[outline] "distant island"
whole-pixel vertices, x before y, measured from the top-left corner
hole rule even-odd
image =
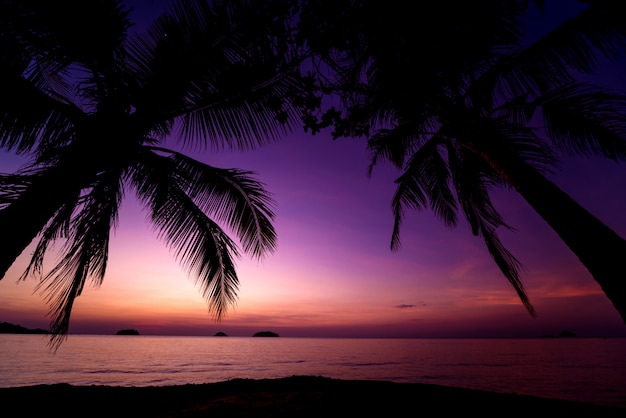
[[[213,335],[215,336],[222,337],[226,337],[227,335],[226,333],[222,332],[217,332],[217,333]]]
[[[116,332],[116,335],[140,335],[138,331],[134,329],[124,329]]]
[[[50,334],[50,331],[42,329],[36,328],[38,329],[31,329],[18,325],[13,324],[6,322],[0,322],[0,333],[21,334]]]
[[[261,331],[254,334],[253,337],[278,337],[280,336],[276,333],[269,331]]]
[[[564,330],[566,331],[562,331],[558,336],[560,338],[575,338],[576,336],[576,334],[570,331]],[[556,336],[552,334],[545,334],[540,337],[542,338],[555,338]]]

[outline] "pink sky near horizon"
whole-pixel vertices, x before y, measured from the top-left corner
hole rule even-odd
[[[208,315],[207,306],[191,278],[182,270],[135,205],[133,194],[128,192],[111,246],[107,274],[100,289],[87,286],[74,305],[70,333],[113,333],[122,328],[137,328],[142,334],[211,335],[219,331],[244,336],[266,329],[287,337],[519,337],[555,334],[567,329],[581,336],[626,336],[626,325],[588,272],[538,215],[517,195],[504,189],[493,194],[496,206],[517,232],[499,231],[502,240],[526,267],[521,277],[538,316],[532,319],[489,255],[481,239],[473,236],[462,218],[457,229],[445,228],[431,212],[409,213],[401,231],[402,247],[397,253],[389,249],[393,220],[390,203],[396,174],[390,167],[377,167],[369,180],[366,174],[368,161],[363,139],[331,140],[327,134],[313,136],[297,131],[282,140],[255,151],[193,154],[208,164],[256,171],[276,200],[277,251],[258,262],[244,255],[237,263],[240,282],[237,305],[218,324]],[[619,234],[626,238],[626,194],[626,166],[599,159],[572,158],[566,161],[554,181]],[[0,320],[32,328],[47,328],[48,322],[46,301],[34,292],[36,279],[16,283],[27,262],[28,249],[0,282]],[[13,157],[0,153],[0,172],[10,172],[16,168]]]

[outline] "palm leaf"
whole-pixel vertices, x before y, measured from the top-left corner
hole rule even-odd
[[[514,288],[520,299],[530,314],[534,317],[536,313],[524,289],[520,276],[520,271],[523,267],[514,255],[504,247],[497,234],[497,229],[502,227],[512,230],[494,207],[488,192],[494,183],[501,182],[497,174],[479,157],[462,146],[455,145],[451,143],[448,147],[448,153],[452,175],[457,197],[461,208],[475,236],[481,236],[491,256],[502,273]]]
[[[151,149],[169,153],[169,163],[161,161],[156,163],[160,166],[166,165],[170,166],[172,178],[176,178],[177,186],[207,215],[231,229],[240,241],[244,250],[256,257],[260,257],[273,250],[276,244],[276,234],[271,222],[274,217],[273,209],[274,203],[269,193],[265,192],[264,185],[251,177],[254,173],[242,170],[217,168],[200,162],[177,152],[160,148],[153,147]],[[171,178],[165,184],[171,184]]]
[[[519,262],[504,246],[499,239],[494,228],[485,223],[480,222],[480,233],[486,245],[489,252],[499,268],[512,286],[513,286],[521,301],[531,316],[536,317],[536,312],[529,299],[526,293],[522,282],[519,275],[519,271],[522,266]]]
[[[531,92],[542,94],[560,86],[574,82],[574,73],[592,74],[605,59],[614,60],[622,56],[626,45],[626,25],[620,17],[620,12],[607,2],[603,2],[584,7],[581,11],[529,45],[517,44],[517,50],[500,56],[485,72],[478,74],[478,79],[473,83],[472,92],[478,104],[478,96],[483,96],[482,103],[487,103],[500,96],[513,97]]]
[[[31,183],[32,177],[24,173],[6,174],[0,174],[0,210],[6,207],[21,196],[20,195],[26,191]]]
[[[3,93],[0,97],[0,145],[7,150],[15,150],[20,153],[28,152],[39,145],[57,142],[73,129],[74,123],[82,113],[72,104],[65,102],[53,92],[40,90],[29,81],[20,76],[13,74],[4,74],[0,79],[0,84],[3,88]]]
[[[64,68],[73,63],[78,63],[87,68],[110,68],[112,60],[119,51],[126,37],[126,33],[131,24],[128,18],[129,12],[121,0],[94,0],[87,2],[80,0],[65,0],[61,2],[38,1],[20,2],[10,2],[11,30],[18,40],[28,45],[34,54],[45,60],[58,63]]]
[[[45,275],[37,287],[46,293],[46,301],[50,304],[51,328],[52,335],[50,341],[52,348],[57,348],[66,337],[69,329],[69,322],[74,301],[82,292],[86,279],[91,277],[97,287],[102,283],[107,266],[110,231],[115,227],[122,190],[119,175],[108,173],[102,176],[94,187],[78,201],[78,205],[72,208],[76,215],[69,222],[67,239],[61,251],[60,261]],[[58,231],[60,226],[66,223],[64,217],[56,217],[53,227],[44,231],[44,246]]]
[[[220,170],[193,161],[175,153],[173,157],[164,157],[148,151],[142,158],[142,163],[132,172],[132,181],[137,189],[138,195],[150,211],[152,221],[159,232],[159,236],[173,251],[175,256],[194,278],[201,288],[202,293],[209,303],[209,309],[217,319],[221,318],[229,306],[235,302],[238,283],[233,257],[238,257],[239,253],[236,245],[215,221],[210,218],[205,211],[234,227],[244,243],[244,248],[258,256],[275,243],[275,233],[265,214],[270,215],[263,203],[267,198],[253,181],[248,184],[245,174],[241,180],[242,172],[235,175],[228,170]],[[214,185],[208,180],[215,180]]]
[[[441,143],[441,139],[435,136],[428,141],[416,152],[410,158],[402,175],[396,180],[397,188],[392,200],[392,207],[394,215],[394,225],[391,244],[392,250],[398,250],[400,246],[400,240],[399,233],[405,210],[410,209],[419,211],[429,206],[439,218],[448,226],[454,226],[456,222],[456,200],[450,188],[450,173],[445,161],[439,152],[438,148]]]
[[[573,83],[551,91],[536,100],[536,104],[541,107],[547,135],[558,148],[569,153],[584,155],[601,155],[614,160],[623,160],[626,156],[626,96],[603,88],[591,85],[578,83]]]
[[[177,164],[177,168],[187,179],[191,180],[188,193],[203,211],[219,222],[223,222],[234,232],[241,242],[244,250],[258,258],[273,250],[276,244],[276,234],[270,221],[275,217],[271,207],[275,204],[264,188],[264,185],[251,177],[255,173],[234,169],[220,169],[198,162],[179,153],[173,155]]]
[[[536,129],[530,126],[521,125],[509,120],[511,116],[506,114],[481,117],[474,112],[461,109],[451,124],[442,129],[448,136],[454,138],[465,147],[483,158],[504,181],[509,182],[510,180],[506,173],[501,167],[510,167],[523,162],[532,166],[543,172],[551,172],[558,160],[552,149],[539,137]]]
[[[3,93],[0,99],[0,145],[21,152],[26,152],[44,143],[55,143],[61,135],[69,131],[82,116],[82,112],[77,108],[82,104],[79,99],[80,89],[71,89],[79,74],[76,69],[89,69],[92,76],[90,82],[101,84],[104,77],[111,77],[124,40],[129,26],[128,15],[121,2],[100,0],[86,3],[78,0],[69,0],[59,3],[40,1],[3,3],[2,10],[6,11],[8,19],[2,19],[0,54],[4,65],[0,72],[0,83]]]
[[[602,1],[604,2],[589,2],[593,4],[583,8],[579,13],[539,39],[530,52],[541,52],[541,56],[548,60],[559,60],[570,69],[590,74],[597,69],[601,57],[613,60],[623,56],[624,48],[626,44],[626,24],[620,15],[620,9],[618,4]]]
[[[174,250],[174,255],[200,286],[202,295],[209,302],[209,310],[217,319],[221,319],[230,305],[235,302],[238,285],[238,279],[233,258],[238,256],[238,251],[236,245],[221,228],[201,211],[181,190],[174,187],[169,187],[169,199],[151,214],[152,221],[159,232],[159,237],[165,241],[168,246]]]
[[[367,139],[367,146],[371,156],[371,161],[368,170],[368,175],[371,175],[374,166],[378,164],[381,160],[390,162],[394,166],[400,169],[403,168],[410,150],[416,148],[412,144],[415,140],[415,128],[410,124],[400,124],[392,129],[380,129]]]
[[[250,22],[249,10],[235,6],[236,2],[216,2],[210,6],[203,0],[176,3],[170,11],[155,22],[144,36],[138,37],[129,44],[130,69],[137,78],[135,107],[139,118],[151,129],[153,124],[177,120],[183,142],[202,141],[215,148],[228,148],[246,149],[272,141],[288,132],[288,127],[301,119],[296,107],[287,105],[286,101],[299,90],[299,61],[290,61],[293,57],[276,47],[276,42],[270,29],[276,30],[276,23],[267,15],[257,16],[263,21],[246,26],[241,22]]]

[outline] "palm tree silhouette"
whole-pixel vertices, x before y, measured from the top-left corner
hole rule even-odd
[[[130,190],[134,191],[162,239],[197,282],[212,314],[219,320],[236,298],[238,282],[234,261],[241,251],[260,258],[273,250],[276,243],[272,197],[250,171],[211,167],[166,146],[166,139],[177,135],[183,145],[201,145],[210,149],[250,149],[281,137],[300,119],[297,109],[287,99],[299,89],[299,69],[286,48],[287,27],[283,19],[285,10],[274,8],[272,1],[259,8],[246,1],[213,1],[195,0],[178,2],[152,23],[145,33],[130,36],[129,10],[119,1],[71,1],[60,4],[43,1],[2,3],[0,37],[3,61],[0,104],[0,146],[32,157],[28,164],[17,172],[0,176],[0,278],[36,237],[38,241],[24,276],[39,275],[50,306],[52,345],[60,344],[68,332],[72,304],[89,279],[99,285],[105,276],[110,232],[116,225],[120,202]],[[44,273],[44,255],[57,239],[63,242],[58,263]]]
[[[626,323],[626,284],[622,259],[626,256],[626,241],[547,178],[562,154],[598,155],[615,160],[626,158],[626,96],[578,80],[576,74],[592,74],[602,57],[612,59],[624,53],[625,25],[617,17],[613,6],[596,1],[538,40],[526,45],[523,22],[528,1],[474,2],[431,2],[420,7],[419,13],[411,14],[399,7],[381,10],[355,0],[336,20],[326,20],[327,38],[317,32],[311,47],[319,51],[320,60],[335,69],[335,79],[322,79],[323,87],[340,95],[343,110],[330,109],[321,119],[321,127],[333,124],[335,136],[366,135],[372,155],[372,167],[382,161],[390,161],[402,170],[392,204],[395,222],[391,242],[392,250],[400,248],[400,229],[407,210],[432,209],[447,225],[456,226],[459,211],[465,216],[474,235],[482,236],[487,249],[531,315],[536,315],[520,281],[520,262],[504,247],[497,234],[498,227],[510,228],[491,202],[489,189],[508,186],[518,192],[558,235],[587,268]],[[320,25],[314,13],[304,22],[312,27]]]

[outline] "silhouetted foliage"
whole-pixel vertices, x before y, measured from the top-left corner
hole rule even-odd
[[[577,74],[593,74],[601,56],[611,59],[624,54],[626,24],[614,2],[592,1],[577,15],[530,45],[525,43],[527,9],[543,3],[522,0],[410,2],[377,3],[360,0],[175,1],[143,34],[130,34],[129,13],[123,2],[114,0],[0,1],[0,147],[31,157],[28,164],[13,174],[0,174],[0,228],[5,238],[0,249],[0,278],[32,241],[37,243],[22,279],[35,274],[50,305],[52,344],[57,346],[67,333],[73,303],[88,279],[100,286],[107,267],[110,232],[116,226],[120,202],[131,189],[137,195],[159,235],[198,284],[212,314],[219,320],[235,300],[238,281],[233,260],[243,251],[258,258],[272,251],[276,243],[272,197],[250,171],[212,167],[191,159],[178,150],[164,147],[167,136],[179,139],[180,146],[201,146],[208,150],[251,149],[283,137],[298,125],[315,133],[328,127],[335,138],[364,137],[372,156],[372,166],[389,161],[400,170],[392,206],[395,221],[391,245],[395,251],[400,247],[400,228],[408,210],[431,209],[446,225],[455,226],[461,213],[475,235],[482,237],[488,250],[531,314],[535,313],[522,285],[519,261],[500,243],[498,228],[510,228],[490,200],[490,191],[503,186],[516,190],[555,231],[584,264],[626,321],[626,283],[621,260],[626,254],[626,242],[548,179],[561,154],[598,155],[620,161],[626,156],[625,133],[626,97],[578,80]],[[44,255],[57,240],[62,242],[59,262],[44,272]],[[537,129],[536,120],[542,119],[545,129]]]
[[[330,127],[335,138],[359,136],[365,137],[372,156],[371,169],[382,162],[389,162],[401,170],[392,204],[395,221],[390,247],[399,250],[401,225],[408,210],[419,211],[429,208],[448,226],[457,226],[459,212],[465,217],[473,234],[482,237],[491,256],[516,291],[531,315],[536,315],[520,280],[521,263],[504,247],[497,234],[499,228],[510,228],[492,203],[489,192],[495,188],[511,188],[518,192],[562,239],[588,269],[626,322],[626,284],[623,260],[626,255],[626,242],[548,179],[562,154],[597,155],[621,162],[626,156],[626,96],[580,80],[579,74],[593,74],[601,60],[625,56],[626,24],[613,2],[589,2],[591,6],[578,5],[580,12],[530,44],[525,36],[531,24],[526,21],[528,8],[544,3],[512,0],[459,2],[443,1],[415,4],[395,2],[381,7],[375,2],[352,0],[304,0],[299,41],[311,49],[316,68],[325,68],[316,79],[318,91],[330,97],[316,113],[309,113],[308,127],[314,132]]]
[[[0,258],[0,278],[33,240],[36,244],[23,279],[33,274],[41,279],[40,287],[50,305],[52,345],[57,347],[67,333],[73,302],[80,295],[88,278],[99,287],[106,273],[110,232],[116,226],[121,200],[133,190],[161,238],[199,286],[212,314],[219,320],[235,300],[238,283],[234,260],[242,250],[254,257],[262,257],[275,249],[273,199],[252,171],[214,167],[192,159],[180,151],[165,147],[166,138],[174,137],[183,150],[192,146],[210,151],[222,149],[251,149],[278,139],[300,123],[300,104],[305,96],[297,59],[290,49],[289,2],[222,1],[194,0],[174,2],[144,33],[131,34],[128,10],[123,2],[111,0],[50,2],[45,0],[22,2],[7,0],[0,2],[0,91],[0,147],[31,157],[27,165],[13,174],[0,174],[0,230],[3,236]],[[57,241],[62,241],[58,263],[48,271],[43,269],[45,252]]]

